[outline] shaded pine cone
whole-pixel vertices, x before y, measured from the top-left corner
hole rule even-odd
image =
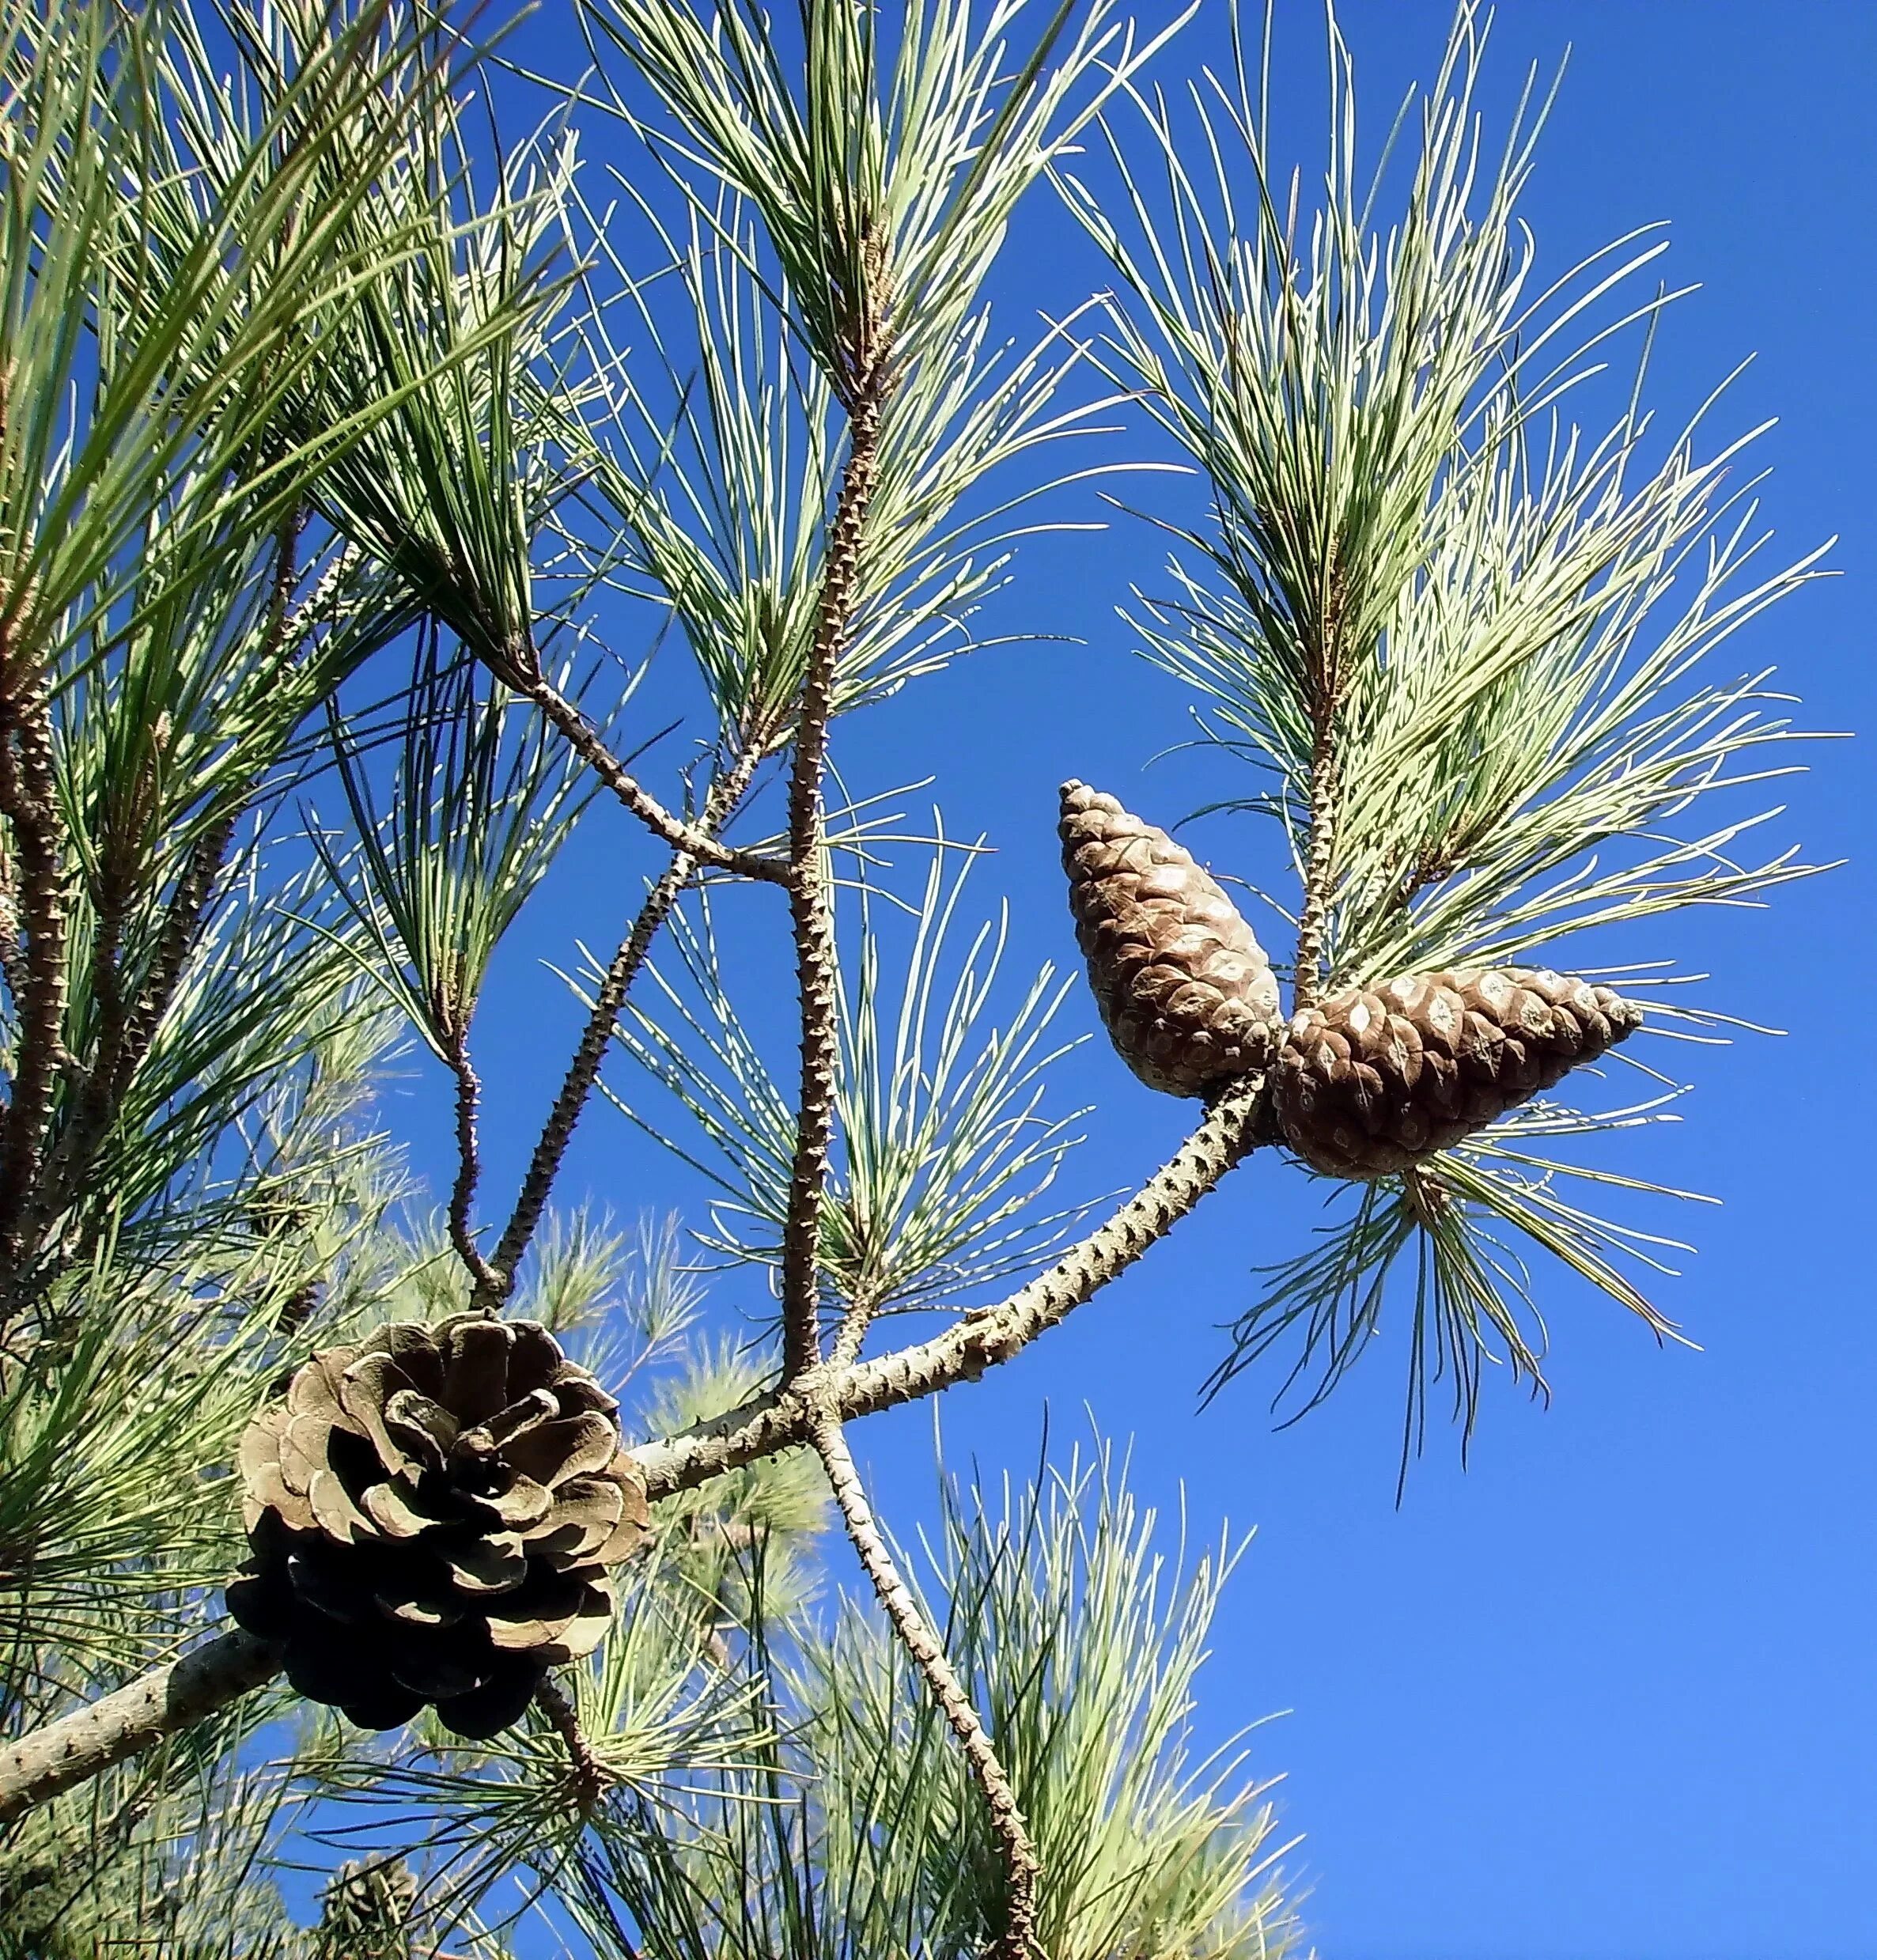
[[[1196,1096],[1266,1065],[1275,1041],[1280,1016],[1277,982],[1251,930],[1217,883],[1165,832],[1125,811],[1115,798],[1073,780],[1062,785],[1059,828],[1077,934],[1102,1019],[1122,1059],[1147,1086],[1176,1095]]]
[[[230,1613],[252,1633],[284,1644],[286,1673],[295,1689],[369,1729],[395,1727],[432,1704],[446,1727],[464,1738],[486,1739],[517,1719],[547,1669],[593,1651],[614,1611],[607,1568],[632,1553],[646,1535],[648,1512],[641,1478],[620,1444],[615,1400],[537,1323],[464,1315],[433,1325],[402,1322],[381,1326],[360,1344],[318,1353],[293,1375],[284,1400],[262,1409],[244,1432],[238,1456],[253,1559],[227,1592]]]
[[[415,1878],[402,1860],[342,1864],[321,1894],[322,1916],[312,1944],[320,1960],[411,1960],[413,1945],[411,1921],[419,1891]]]
[[[1274,1070],[1275,1112],[1290,1146],[1313,1167],[1341,1178],[1365,1180],[1397,1171],[1479,1129],[1626,1038],[1642,1021],[1641,1008],[1606,988],[1546,970],[1488,969],[1409,976],[1372,988],[1355,988],[1292,1016]]]

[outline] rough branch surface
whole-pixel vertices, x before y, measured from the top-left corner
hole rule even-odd
[[[682,851],[702,865],[781,885],[789,881],[789,869],[781,861],[731,848],[670,811],[623,766],[581,709],[543,678],[530,683],[526,694],[562,733],[573,749],[627,809],[675,849]]]
[[[1029,1960],[1035,1939],[1036,1885],[1041,1871],[1035,1845],[1012,1786],[982,1719],[910,1588],[898,1569],[874,1515],[838,1417],[823,1413],[813,1421],[811,1439],[822,1460],[849,1537],[878,1599],[943,1717],[956,1737],[982,1796],[1005,1863],[1009,1887],[1006,1923],[986,1960]]]
[[[108,1768],[192,1725],[272,1678],[280,1671],[279,1650],[274,1645],[238,1629],[220,1636],[56,1722],[8,1744],[0,1752],[0,1826]]]
[[[849,454],[831,534],[815,640],[811,649],[795,738],[789,801],[791,916],[796,948],[801,1033],[797,1130],[783,1237],[781,1297],[784,1378],[795,1379],[819,1359],[817,1260],[820,1220],[833,1136],[838,1077],[837,986],[831,895],[823,862],[822,785],[839,658],[859,578],[862,533],[877,474],[881,409],[876,384],[869,384],[856,400],[850,425]]]

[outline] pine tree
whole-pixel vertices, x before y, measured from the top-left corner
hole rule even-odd
[[[1657,245],[1622,240],[1540,292],[1518,211],[1542,113],[1496,146],[1474,112],[1485,33],[1467,0],[1418,114],[1397,131],[1406,180],[1358,174],[1349,55],[1331,18],[1329,169],[1320,201],[1267,150],[1262,56],[1236,35],[1239,70],[1175,111],[1179,39],[1138,31],[1112,0],[808,0],[785,28],[750,0],[567,0],[584,76],[522,76],[475,11],[388,0],[0,0],[0,1952],[202,1956],[507,1951],[528,1904],[570,1950],[619,1957],[1273,1955],[1301,1947],[1263,1788],[1226,1758],[1195,1759],[1186,1731],[1208,1625],[1232,1548],[1168,1576],[1152,1522],[1100,1445],[1030,1487],[943,1483],[943,1527],[921,1561],[876,1517],[847,1436],[868,1416],[1001,1364],[1173,1231],[1258,1150],[1328,1182],[1339,1207],[1313,1243],[1268,1270],[1211,1387],[1287,1347],[1307,1402],[1326,1394],[1369,1344],[1386,1298],[1413,1326],[1403,1474],[1444,1375],[1470,1430],[1484,1360],[1541,1381],[1536,1254],[1588,1278],[1660,1335],[1640,1240],[1597,1208],[1600,1191],[1655,1188],[1570,1155],[1572,1141],[1648,1123],[1664,1098],[1594,1086],[1650,1036],[1720,1018],[1690,1001],[1657,934],[1667,914],[1732,902],[1803,873],[1702,799],[1780,767],[1791,731],[1764,678],[1716,679],[1712,656],[1736,627],[1814,576],[1818,554],[1768,573],[1728,486],[1738,445],[1649,437],[1644,375],[1606,433],[1572,421],[1582,354],[1632,328],[1647,340],[1665,297],[1619,302]],[[1011,985],[1001,932],[964,926],[983,873],[940,820],[915,838],[834,766],[868,709],[986,645],[1016,538],[1064,524],[1046,456],[1126,407],[1209,493],[1163,596],[1133,604],[1145,655],[1190,691],[1200,741],[1246,783],[1236,834],[1276,839],[1289,880],[1262,936],[1167,829],[1080,784],[1063,793],[1066,905],[1123,1065],[1196,1100],[1169,1162],[1103,1217],[1057,1194],[1077,1121],[1048,1100],[1079,982]],[[483,995],[530,896],[586,826],[627,823],[661,854],[596,895],[598,954],[558,950],[583,1023],[522,1175],[493,1210],[475,1050],[503,1036]],[[689,1162],[716,1194],[688,1228],[622,1234],[562,1188],[568,1145],[596,1100]],[[993,337],[987,293],[1020,202],[1056,199],[1111,266],[1113,291],[1013,352]],[[698,704],[682,764],[599,639],[619,608],[646,608]],[[452,1114],[453,1168],[436,1213],[393,1130],[394,1073],[414,1068]],[[743,975],[785,963],[800,1064],[778,1074],[751,1029]],[[763,1276],[768,1318],[737,1326],[699,1265]],[[320,1924],[297,1925],[276,1875],[324,1874]],[[577,130],[634,146],[609,186],[581,161]],[[508,126],[525,88],[550,91],[532,131]]]

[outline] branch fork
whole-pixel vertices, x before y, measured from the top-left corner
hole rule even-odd
[[[445,1058],[456,1078],[459,1167],[451,1204],[451,1236],[481,1304],[497,1309],[513,1295],[519,1268],[543,1214],[566,1153],[601,1068],[619,1012],[657,933],[701,866],[698,854],[680,846],[645,899],[608,967],[523,1179],[513,1207],[493,1255],[485,1255],[475,1242],[469,1204],[479,1176],[475,1121],[479,1088],[467,1052],[467,1028],[457,1035]],[[747,746],[712,783],[694,830],[698,837],[711,840],[741,804],[762,756],[758,747]]]
[[[665,806],[619,762],[600,732],[578,707],[543,676],[535,675],[518,690],[539,709],[623,805],[678,852],[689,855],[698,865],[785,887],[790,883],[790,866],[780,860],[725,846],[704,826],[691,824]]]

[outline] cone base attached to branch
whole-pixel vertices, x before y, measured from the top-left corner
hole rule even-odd
[[[1481,969],[1406,976],[1372,988],[1353,988],[1292,1017],[1273,1072],[1275,1112],[1289,1146],[1313,1168],[1342,1179],[1368,1179],[1402,1170],[1482,1128],[1622,1041],[1642,1024],[1641,1009],[1609,989],[1547,970]]]

